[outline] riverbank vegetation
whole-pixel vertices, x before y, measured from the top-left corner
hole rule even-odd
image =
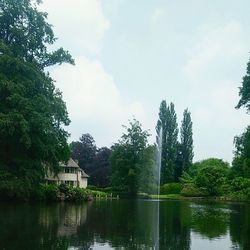
[[[79,141],[67,142],[69,135],[65,128],[70,122],[65,103],[62,98],[62,93],[55,87],[54,82],[47,71],[49,66],[65,63],[75,64],[68,51],[61,48],[51,52],[50,46],[56,41],[51,25],[47,23],[47,14],[37,10],[39,1],[17,1],[3,0],[0,4],[0,134],[0,199],[8,199],[67,200],[88,200],[92,196],[105,196],[108,192],[123,195],[127,197],[146,197],[157,194],[159,185],[161,185],[160,194],[170,197],[217,197],[230,200],[250,200],[250,125],[246,128],[243,134],[235,137],[234,141],[235,145],[234,157],[231,165],[221,159],[210,158],[194,163],[193,140],[193,125],[190,111],[185,109],[180,127],[178,127],[174,103],[167,104],[166,100],[161,100],[158,120],[156,124],[156,143],[150,144],[148,140],[150,134],[148,130],[144,130],[139,121],[133,119],[125,129],[118,142],[113,144],[112,148],[104,147],[98,148],[93,137],[87,133],[82,134]],[[59,162],[65,162],[71,157],[79,162],[79,166],[90,176],[89,181],[93,188],[86,190],[62,186],[45,185],[45,172],[49,170],[57,174],[60,170]],[[236,108],[245,107],[248,113],[250,112],[250,61],[239,92],[240,98]],[[160,172],[161,178],[159,183],[159,171],[158,166],[162,166]]]

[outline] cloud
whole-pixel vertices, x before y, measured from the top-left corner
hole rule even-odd
[[[238,61],[245,58],[249,48],[249,38],[243,28],[240,22],[232,20],[220,26],[214,27],[205,26],[200,28],[200,35],[201,39],[199,39],[195,42],[193,47],[187,51],[188,59],[186,64],[184,68],[184,72],[191,80],[195,80],[205,75],[209,78],[214,78],[223,77],[231,73],[230,70],[233,70],[232,64],[233,66],[236,59]],[[223,71],[225,69],[228,71]]]
[[[193,115],[195,143],[196,143],[195,150],[199,158],[215,156],[223,159],[231,160],[233,147],[233,139],[235,135],[239,134],[248,123],[248,118],[243,110],[235,110],[235,106],[238,101],[238,87],[240,86],[242,77],[245,73],[245,67],[247,60],[249,46],[248,45],[250,40],[241,23],[235,20],[231,20],[217,27],[212,27],[208,25],[200,28],[200,32],[192,48],[187,49],[187,60],[183,70],[189,90],[189,98]]]
[[[53,24],[55,33],[57,37],[59,37],[57,44],[62,46],[69,50],[74,57],[81,55],[88,55],[95,56],[99,54],[102,48],[102,44],[103,38],[110,25],[109,20],[105,17],[103,13],[101,1],[97,0],[73,0],[69,1],[63,0],[44,0],[42,7],[41,5],[42,10],[47,11],[49,15],[48,16],[49,22]]]
[[[72,139],[77,139],[82,133],[86,133],[86,131],[92,130],[93,136],[98,135],[98,142],[102,145],[108,145],[112,142],[116,141],[121,134],[122,130],[122,124],[126,124],[128,120],[134,115],[137,119],[144,121],[145,119],[145,114],[143,104],[137,101],[126,102],[120,93],[114,81],[113,77],[106,72],[105,71],[101,62],[95,59],[91,60],[86,57],[81,57],[76,59],[76,66],[67,65],[63,65],[60,67],[55,67],[51,72],[52,77],[56,80],[56,85],[63,93],[63,99],[66,101],[70,118],[72,120],[72,124],[69,129],[72,135]],[[94,128],[88,127],[86,126],[94,126]]]
[[[152,13],[151,18],[152,23],[155,24],[159,24],[164,18],[166,13],[164,12],[166,11],[160,8],[156,8]]]

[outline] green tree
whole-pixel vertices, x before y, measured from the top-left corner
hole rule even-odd
[[[90,174],[91,184],[92,184],[99,187],[106,187],[110,186],[110,177],[111,173],[110,158],[112,152],[111,149],[110,149],[106,147],[103,147],[98,149],[96,154],[89,168],[91,170]]]
[[[202,190],[204,194],[212,196],[215,195],[221,195],[223,190],[223,185],[226,184],[227,177],[229,172],[229,164],[220,159],[212,158],[195,163],[193,167],[196,170],[191,172],[194,176],[194,183]]]
[[[79,164],[80,167],[88,172],[89,164],[91,164],[94,159],[95,155],[96,155],[97,149],[94,138],[88,133],[84,134],[82,134],[82,135],[79,139],[79,141],[74,141],[70,144],[71,150],[71,156],[74,160],[78,160]]]
[[[171,102],[167,109],[167,123],[166,144],[166,164],[164,173],[163,177],[165,178],[163,179],[164,183],[173,181],[174,179],[174,173],[176,166],[177,153],[178,137],[178,131],[177,116],[175,112],[174,104],[172,103]]]
[[[129,127],[125,127],[126,129],[126,133],[124,133],[118,143],[113,146],[112,149],[113,151],[111,155],[112,179],[112,186],[126,192],[131,196],[135,196],[138,192],[140,187],[140,180],[144,179],[145,165],[150,166],[152,164],[145,164],[146,158],[144,157],[148,155],[146,152],[147,148],[147,139],[149,135],[148,131],[143,131],[141,125],[137,120],[132,120]]]
[[[1,0],[0,5],[0,122],[0,173],[8,173],[8,179],[4,178],[5,174],[1,175],[1,180],[8,186],[12,181],[17,182],[18,178],[25,183],[24,187],[31,188],[40,181],[44,174],[44,165],[56,172],[59,170],[59,161],[66,161],[69,156],[69,149],[67,143],[68,133],[64,130],[64,126],[69,124],[69,119],[65,104],[62,99],[62,94],[55,87],[53,82],[48,73],[44,72],[44,67],[65,62],[74,63],[68,52],[61,49],[48,53],[47,46],[53,44],[55,39],[51,26],[46,22],[47,14],[37,10],[37,4],[28,0]]]
[[[240,176],[248,178],[250,178],[250,126],[248,126],[243,134],[240,136],[235,137],[234,141],[236,149],[234,153],[234,158],[232,164],[232,170],[233,176]]]
[[[166,149],[167,149],[166,145],[167,131],[167,105],[165,100],[163,100],[160,105],[159,112],[159,118],[157,122],[156,129],[156,142],[158,150],[162,150],[161,155],[161,183],[164,183],[165,179],[165,173],[166,163],[167,153]]]
[[[232,164],[232,168],[231,175],[234,176],[240,176],[248,178],[250,178],[250,126],[248,126],[245,131],[241,136],[237,136],[234,138],[234,142],[236,149],[234,152],[234,158]],[[246,74],[243,78],[242,86],[238,89],[240,89],[239,93],[240,99],[236,107],[237,108],[246,107],[248,113],[249,111],[250,113],[250,60],[247,64],[247,70]]]
[[[170,182],[174,180],[174,173],[176,164],[177,156],[177,144],[178,130],[177,117],[175,111],[174,105],[172,102],[168,107],[165,100],[163,100],[160,105],[159,114],[159,118],[157,122],[156,131],[157,135],[156,138],[156,142],[159,149],[161,143],[162,154],[161,165],[161,183],[163,184],[167,182]]]
[[[250,112],[250,60],[247,64],[247,70],[246,74],[243,78],[242,86],[238,89],[240,90],[239,93],[240,99],[236,107],[237,108],[246,107],[247,111]]]
[[[187,110],[189,109],[185,109],[183,114],[183,118],[180,131],[181,138],[181,142],[177,144],[177,159],[175,171],[175,177],[177,182],[183,171],[185,171],[192,165],[193,155],[194,157],[193,150],[193,135],[192,128],[191,113]]]

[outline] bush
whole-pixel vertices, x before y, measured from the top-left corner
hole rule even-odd
[[[204,190],[204,191],[207,195],[212,196],[221,195],[223,190],[222,188],[226,183],[226,178],[229,171],[228,167],[222,166],[218,166],[213,165],[209,166],[205,166],[198,170],[197,176],[196,176],[194,180],[197,187]]]
[[[161,195],[172,194],[180,194],[180,193],[182,189],[182,185],[179,183],[167,183],[160,187],[160,193]]]
[[[186,185],[185,183],[182,189],[180,194],[187,197],[199,197],[204,195],[196,185],[192,183],[187,183]]]
[[[19,179],[20,178],[14,177],[11,174],[5,173],[1,171],[0,176],[0,199],[3,200],[27,200],[30,198],[31,192],[31,185],[28,181]]]
[[[250,200],[250,180],[249,178],[237,177],[231,181],[231,191],[232,191],[229,196],[231,199],[236,200]]]
[[[41,199],[43,196],[45,200],[50,201],[55,201],[59,200],[60,194],[58,186],[53,184],[41,184],[41,195],[42,193]]]

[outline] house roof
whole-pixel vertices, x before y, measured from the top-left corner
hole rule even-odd
[[[63,167],[67,167],[78,168],[80,169],[82,173],[82,177],[90,177],[83,171],[85,170],[82,170],[76,162],[75,162],[71,157],[67,163],[67,166],[65,163],[61,163],[62,168]]]
[[[67,163],[66,165],[64,162],[60,162],[60,164],[62,167],[66,167],[79,168],[79,165],[71,158],[70,158]]]
[[[82,177],[89,177],[89,175],[88,175],[84,172],[85,171],[81,169],[82,175]]]

